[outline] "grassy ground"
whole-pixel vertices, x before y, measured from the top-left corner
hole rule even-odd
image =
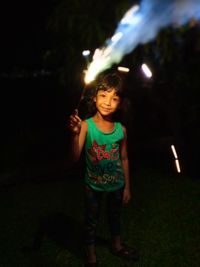
[[[83,204],[82,181],[76,174],[66,174],[66,179],[60,179],[56,176],[48,181],[43,178],[25,182],[21,184],[3,188],[0,193],[0,212],[1,216],[0,223],[0,267],[30,267],[51,266],[58,267],[65,266],[74,267],[82,266],[82,246],[81,239],[83,215]],[[200,220],[199,216],[200,206],[200,180],[196,180],[180,175],[163,173],[150,170],[144,170],[134,173],[133,192],[133,198],[130,204],[123,209],[123,236],[126,243],[137,248],[140,252],[141,258],[137,263],[131,263],[121,260],[110,254],[106,242],[109,236],[104,218],[102,216],[99,228],[99,236],[105,241],[98,245],[97,252],[102,267],[126,267],[130,266],[141,267],[200,267]]]

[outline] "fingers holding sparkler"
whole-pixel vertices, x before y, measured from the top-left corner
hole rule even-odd
[[[82,121],[78,115],[78,109],[75,109],[73,114],[70,116],[68,124],[68,129],[74,134],[79,134],[81,129],[81,125]]]

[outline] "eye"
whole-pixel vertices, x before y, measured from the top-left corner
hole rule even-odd
[[[105,97],[106,95],[103,93],[100,94],[101,97]]]
[[[119,101],[119,97],[113,97],[113,101]]]

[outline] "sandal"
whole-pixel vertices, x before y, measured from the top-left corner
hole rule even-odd
[[[127,260],[131,260],[135,261],[139,260],[139,256],[137,251],[136,250],[132,248],[128,248],[127,246],[123,244],[121,249],[119,250],[112,249],[111,251],[113,255],[114,255]]]

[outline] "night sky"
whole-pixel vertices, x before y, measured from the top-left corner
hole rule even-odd
[[[33,2],[19,0],[21,1],[4,1],[1,5],[1,62],[1,69],[5,70],[10,68],[14,65],[29,65],[38,63],[41,52],[48,46],[46,38],[46,32],[47,18],[52,6],[51,3],[53,1],[31,1]]]

